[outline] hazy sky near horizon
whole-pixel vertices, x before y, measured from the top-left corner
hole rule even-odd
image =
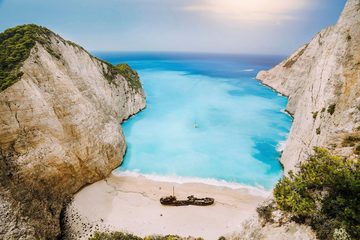
[[[270,54],[289,54],[308,41],[321,29],[336,22],[347,0],[64,0],[60,1],[48,0],[0,0],[0,31],[20,24],[33,23],[45,26],[64,37],[81,45],[91,51],[99,50],[136,51],[206,52],[241,53]]]

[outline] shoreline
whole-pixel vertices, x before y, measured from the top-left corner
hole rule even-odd
[[[245,186],[234,189],[228,187],[211,185],[203,183],[177,183],[165,181],[156,181],[140,175],[132,176],[117,175],[113,174],[107,178],[84,188],[75,195],[73,200],[66,209],[65,218],[65,231],[69,239],[87,239],[94,231],[122,231],[131,233],[141,236],[174,234],[185,237],[190,236],[208,239],[217,239],[221,236],[235,232],[240,232],[244,221],[253,217],[256,212],[256,207],[271,195],[271,191],[259,192]],[[175,190],[175,196],[179,199],[186,199],[190,194],[199,197],[215,197],[215,204],[207,207],[191,206],[174,207],[161,205],[159,201],[160,197],[171,195],[173,186]]]
[[[170,175],[144,174],[136,171],[132,171],[128,170],[123,171],[116,169],[112,171],[112,176],[117,177],[138,177],[146,179],[151,181],[172,184],[202,184],[215,187],[221,187],[230,189],[234,190],[241,189],[246,189],[254,195],[267,196],[272,193],[272,189],[270,190],[265,189],[263,186],[255,186],[234,182],[212,178],[190,177],[186,177],[174,175]]]

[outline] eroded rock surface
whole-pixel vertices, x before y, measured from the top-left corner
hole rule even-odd
[[[52,33],[46,36],[47,44],[37,42],[31,49],[29,57],[23,62],[21,70],[23,74],[20,79],[0,93],[0,217],[0,239],[55,239],[60,233],[59,218],[64,201],[82,187],[105,177],[122,161],[126,146],[120,123],[145,107],[145,97],[142,88],[136,87],[127,79],[115,71],[111,65],[97,59],[78,46]]]
[[[309,44],[302,47],[287,59],[269,71],[261,71],[256,78],[271,87],[290,98],[287,109],[295,118],[281,159],[286,171],[295,169],[298,163],[307,158],[312,152],[313,146],[324,146],[333,149],[336,154],[352,157],[354,148],[342,146],[343,139],[350,134],[358,134],[360,124],[360,0],[349,0],[337,24],[327,28],[318,33]]]

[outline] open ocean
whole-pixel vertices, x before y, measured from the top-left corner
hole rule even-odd
[[[96,52],[96,56],[114,64],[127,63],[139,73],[147,99],[147,108],[143,111],[122,124],[128,147],[124,161],[118,172],[135,173],[173,179],[180,179],[212,183],[237,184],[260,187],[270,190],[282,175],[282,170],[279,160],[280,155],[279,147],[286,139],[293,119],[284,112],[288,100],[254,79],[258,71],[271,68],[283,59],[279,56],[206,54],[160,53],[138,53]]]

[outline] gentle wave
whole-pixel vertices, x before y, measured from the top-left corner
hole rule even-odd
[[[124,171],[114,170],[113,173],[115,176],[136,177],[143,177],[150,180],[161,182],[165,182],[181,184],[190,183],[198,183],[215,186],[220,187],[224,187],[236,190],[237,189],[243,189],[248,190],[249,194],[258,196],[267,197],[271,194],[271,191],[267,190],[261,186],[253,186],[245,185],[234,182],[228,182],[224,180],[220,180],[207,178],[187,177],[177,176],[176,175],[170,176],[164,176],[152,174],[143,174],[136,171],[127,171],[129,170]]]
[[[280,141],[277,146],[276,149],[278,152],[283,152],[286,146],[286,140],[284,141]]]

